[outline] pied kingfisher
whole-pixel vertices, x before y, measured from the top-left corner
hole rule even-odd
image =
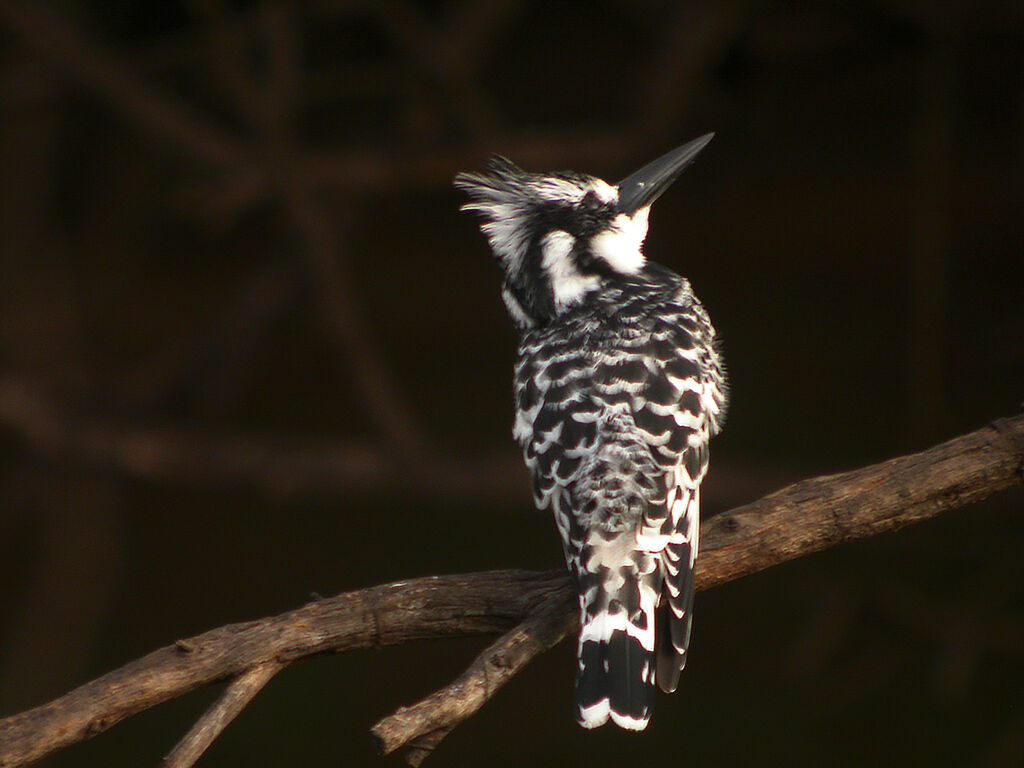
[[[532,475],[536,506],[553,512],[579,599],[581,613],[576,691],[577,720],[589,729],[611,720],[623,729],[643,730],[649,722],[655,686],[672,693],[685,663],[690,633],[699,532],[700,487],[708,466],[708,441],[723,425],[727,401],[726,377],[712,324],[686,279],[646,259],[642,251],[650,207],[713,137],[710,133],[667,154],[616,184],[576,172],[528,173],[500,156],[491,161],[484,173],[459,173],[454,184],[471,198],[462,208],[483,216],[482,229],[502,271],[504,303],[522,336],[514,375],[515,433]]]

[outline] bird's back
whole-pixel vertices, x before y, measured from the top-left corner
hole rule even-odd
[[[523,335],[516,372],[516,433],[533,476],[537,507],[552,510],[561,535],[566,558],[580,594],[581,626],[577,688],[578,719],[591,728],[611,718],[620,726],[641,730],[649,719],[655,684],[672,691],[685,659],[693,592],[692,567],[696,552],[699,487],[707,462],[706,442],[724,404],[724,382],[717,382],[721,368],[714,346],[714,332],[685,280],[653,264],[642,275],[591,297],[573,312]]]

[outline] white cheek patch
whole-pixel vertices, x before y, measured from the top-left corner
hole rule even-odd
[[[557,230],[546,235],[541,242],[542,266],[551,284],[556,310],[562,310],[580,301],[586,293],[599,287],[599,278],[595,276],[585,276],[580,274],[571,256],[575,243],[575,238],[565,231]]]
[[[648,228],[649,207],[645,207],[634,213],[632,217],[622,214],[616,216],[609,229],[595,236],[591,241],[592,252],[595,256],[604,260],[616,271],[622,274],[635,274],[645,266],[646,259],[641,250]]]

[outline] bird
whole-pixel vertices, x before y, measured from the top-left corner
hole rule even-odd
[[[611,722],[625,730],[642,731],[650,721],[656,686],[668,693],[675,691],[686,660],[693,608],[694,568],[699,546],[700,490],[709,464],[708,442],[723,427],[728,401],[726,371],[715,329],[687,279],[647,259],[643,251],[651,206],[713,138],[709,133],[660,157],[616,184],[578,172],[531,173],[498,155],[480,172],[458,173],[453,184],[469,197],[461,209],[478,215],[502,277],[501,297],[520,336],[513,383],[515,415],[513,433],[531,473],[535,505],[553,514],[579,602],[580,620],[575,697],[576,720],[587,729]]]

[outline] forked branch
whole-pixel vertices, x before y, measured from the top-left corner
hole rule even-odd
[[[563,572],[496,571],[458,576],[428,577],[345,593],[277,616],[221,627],[165,647],[32,710],[0,720],[0,768],[28,765],[67,745],[84,740],[141,711],[215,681],[235,681],[168,758],[178,768],[189,765],[275,672],[292,662],[314,654],[401,643],[426,638],[506,633],[484,650],[460,678],[442,690],[381,720],[372,730],[383,752],[404,749],[409,762],[418,765],[453,728],[469,717],[526,664],[573,629],[576,619],[570,584]],[[924,451],[841,474],[805,480],[709,520],[704,528],[696,588],[705,589],[843,542],[898,528],[974,502],[1024,481],[1024,416],[1007,418]]]

